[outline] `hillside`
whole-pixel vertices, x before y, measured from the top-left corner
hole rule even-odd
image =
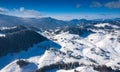
[[[4,34],[6,36],[1,36],[0,39],[0,57],[3,56],[7,55],[9,53],[15,53],[25,50],[27,51],[28,49],[29,48],[33,46],[33,45],[46,40],[48,39],[46,38],[34,31],[30,30],[29,30],[26,28],[22,26],[17,26],[9,29],[2,29],[0,33]]]
[[[37,32],[39,33],[51,40],[52,41],[45,41],[33,47],[33,50],[29,49],[28,50],[27,52],[23,53],[21,52],[16,55],[17,54],[13,54],[11,57],[10,55],[2,57],[0,61],[2,62],[2,60],[7,59],[10,57],[11,58],[23,56],[21,59],[17,59],[11,60],[13,62],[8,62],[11,64],[2,63],[7,66],[3,67],[0,72],[33,72],[31,71],[40,72],[73,72],[77,71],[84,72],[111,72],[109,71],[116,72],[120,72],[120,57],[119,59],[120,53],[119,54],[120,50],[120,31],[119,26],[115,25],[112,25],[108,23],[99,23],[101,24],[97,24],[92,27],[88,26],[90,25],[83,27],[81,30],[81,27],[70,27],[58,29],[51,31],[52,30],[41,32]],[[36,55],[31,55],[31,53],[28,57],[24,57],[23,54],[27,56],[29,53],[29,52]],[[111,26],[111,28],[106,28],[106,24],[107,26]],[[80,36],[83,34],[87,34],[87,36]],[[42,47],[42,49],[40,48],[38,47]],[[37,55],[35,54],[37,51]],[[90,32],[89,34],[87,33]]]

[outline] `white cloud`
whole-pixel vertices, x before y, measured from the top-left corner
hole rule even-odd
[[[22,7],[16,12],[22,14],[22,16],[25,15],[23,16],[30,17],[38,17],[42,16],[42,13],[38,11],[32,9],[30,10],[26,9],[23,7]]]
[[[22,7],[20,8],[20,12],[24,11],[25,9],[26,8]]]
[[[20,9],[10,9],[0,8],[0,13],[14,16],[23,17],[41,17],[43,14],[40,12],[36,10],[30,9],[26,9],[23,7],[18,8]]]
[[[92,3],[90,6],[91,7],[102,7],[103,5],[99,2],[95,2],[97,1],[93,2]]]
[[[111,1],[103,4],[99,2],[96,1],[91,3],[93,4],[90,5],[90,7],[101,7],[114,8],[118,8],[119,10],[120,6],[120,0],[114,0],[116,1]]]
[[[0,12],[7,12],[8,10],[4,8],[1,8],[0,6]]]
[[[114,1],[106,3],[105,6],[105,7],[112,8],[120,8],[120,0],[116,1]]]
[[[79,19],[84,19],[82,18],[90,20],[95,19],[106,19],[115,18],[119,18],[120,16],[119,14],[107,13],[99,13],[91,14],[87,13],[77,14],[71,14],[68,13],[64,14],[52,14],[54,15],[51,14],[47,16],[61,20],[66,20]]]

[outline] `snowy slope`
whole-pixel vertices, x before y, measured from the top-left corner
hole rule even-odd
[[[10,54],[6,55],[8,56],[2,56],[4,57],[0,58],[0,68],[3,68],[2,70],[4,70],[4,68],[3,67],[10,63],[10,62],[15,60],[18,59],[28,59],[29,61],[34,63],[37,64],[38,60],[39,58],[40,60],[42,53],[43,55],[45,51],[48,44],[51,45],[49,46],[55,48],[53,47],[58,48],[60,48],[60,46],[51,41],[45,41],[43,42],[42,42],[38,44],[37,44],[32,47],[27,51],[22,51],[18,53]],[[20,72],[19,70],[18,72]],[[14,62],[13,61],[13,63],[14,63]],[[3,72],[4,72],[5,71],[3,71]],[[16,70],[16,72],[17,72],[17,71]]]
[[[37,65],[33,63],[29,63],[28,65],[21,67],[16,63],[18,61],[16,60],[10,64],[8,64],[5,68],[0,71],[3,72],[32,72],[36,70],[37,69]]]
[[[97,33],[94,33],[85,38],[82,38],[77,35],[71,34],[67,33],[69,32],[59,34],[57,35],[52,36],[51,38],[53,38],[52,40],[57,43],[61,45],[63,47],[59,50],[65,53],[67,54],[63,56],[62,55],[62,60],[62,61],[66,62],[70,62],[79,61],[79,63],[85,63],[87,65],[93,64],[98,65],[106,65],[112,67],[114,69],[120,69],[119,60],[120,62],[120,52],[119,54],[120,50],[120,44],[117,40],[118,36],[120,35],[120,31],[118,30],[117,30],[114,32],[105,32],[104,30],[100,30],[100,32],[98,31],[95,32]],[[76,57],[77,59],[70,57],[71,55]],[[61,59],[61,58],[58,58],[58,55],[57,58],[59,59]],[[79,56],[81,57],[79,60]]]
[[[41,34],[43,35],[51,40],[51,41],[44,42],[34,46],[34,48],[31,48],[29,51],[25,52],[21,52],[17,54],[15,54],[11,56],[10,54],[0,59],[0,64],[5,60],[14,59],[15,61],[11,60],[12,61],[14,61],[10,63],[10,61],[9,62],[5,64],[3,64],[5,67],[3,69],[2,68],[0,72],[27,72],[29,71],[25,71],[30,67],[27,67],[24,69],[17,67],[19,66],[15,63],[17,58],[18,59],[20,57],[24,59],[29,61],[31,63],[33,63],[33,66],[29,66],[34,68],[30,68],[31,70],[28,72],[30,72],[33,70],[34,71],[41,68],[45,66],[50,66],[48,65],[59,63],[57,62],[64,63],[68,63],[73,62],[71,63],[77,62],[81,65],[73,69],[68,70],[62,69],[55,70],[51,70],[51,72],[74,72],[74,70],[76,70],[80,72],[98,72],[97,70],[93,70],[95,69],[90,65],[97,65],[95,66],[101,65],[105,65],[112,68],[112,69],[116,70],[116,69],[120,70],[120,41],[119,43],[118,38],[120,35],[120,30],[116,30],[113,32],[106,31],[102,29],[100,30],[92,30],[96,33],[93,33],[88,36],[84,38],[79,36],[80,35],[75,34],[71,34],[68,32],[62,32],[58,34],[54,34],[56,33],[52,32],[53,33],[46,31]],[[40,50],[42,49],[37,47],[39,46],[46,47],[46,49],[47,50]],[[46,46],[49,44],[50,48],[48,50]],[[101,25],[104,26],[104,25],[105,24]],[[14,69],[14,70],[11,69],[15,68]],[[98,24],[97,26],[99,26]],[[6,67],[5,65],[7,65]],[[34,66],[35,64],[35,68]],[[53,43],[54,42],[56,43]],[[14,71],[15,70],[17,71]]]
[[[5,37],[5,34],[0,34],[0,37]]]
[[[100,27],[111,26],[111,27],[116,28],[120,28],[118,26],[109,24],[110,23],[99,23],[101,24],[97,24],[93,26]]]

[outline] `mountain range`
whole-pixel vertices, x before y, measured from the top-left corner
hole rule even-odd
[[[110,23],[117,25],[119,25],[120,26],[118,21],[120,21],[120,18],[110,19],[103,19],[105,20],[101,19],[90,20],[82,19],[75,19],[67,21],[62,20],[58,20],[50,17],[38,18],[23,18],[12,16],[0,14],[0,26],[5,26],[3,27],[8,26],[12,26],[21,25],[35,29],[47,29],[45,30],[50,29],[55,29],[60,27],[61,28],[62,27],[71,26],[86,25],[91,24],[89,25],[100,23],[107,23],[105,22]]]
[[[75,19],[68,21],[58,20],[50,17],[38,18],[23,18],[5,15],[0,14],[0,72],[120,72],[120,22],[120,18],[110,19],[104,19],[106,20],[100,19],[93,20],[79,19]]]

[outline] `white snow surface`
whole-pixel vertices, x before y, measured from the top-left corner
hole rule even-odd
[[[5,34],[0,34],[0,37],[5,37]]]
[[[63,70],[52,71],[55,72],[74,72],[74,70],[76,69],[77,71],[84,72],[98,72],[92,68],[94,67],[92,67],[88,66],[92,64],[97,65],[104,65],[112,67],[112,69],[116,69],[119,68],[120,70],[120,65],[117,63],[120,63],[120,44],[117,39],[120,35],[120,31],[118,30],[115,31],[117,32],[106,32],[104,30],[100,31],[96,31],[96,33],[93,33],[88,36],[89,37],[83,38],[78,35],[73,34],[69,34],[68,32],[57,34],[47,32],[47,31],[41,34],[43,35],[50,39],[54,42],[59,45],[61,45],[61,48],[59,48],[50,42],[44,42],[39,45],[41,45],[45,46],[48,44],[52,45],[51,49],[49,50],[43,50],[42,54],[41,52],[40,54],[41,49],[38,48],[37,45],[29,50],[28,52],[24,52],[24,51],[17,54],[14,54],[12,57],[10,54],[1,58],[0,59],[0,64],[2,63],[5,67],[1,69],[1,71],[0,72],[28,72],[26,71],[21,71],[24,69],[19,68],[18,65],[15,64],[16,59],[18,59],[18,57],[23,56],[22,58],[27,60],[30,62],[34,63],[37,67],[37,69],[38,69],[44,66],[56,63],[57,62],[62,62],[66,63],[73,62],[79,62],[79,64],[85,64],[85,66],[81,66],[76,68],[75,69],[67,70]],[[9,62],[4,64],[4,60],[8,60]],[[32,68],[29,70],[36,70],[36,68]],[[104,26],[107,24],[102,24],[104,25],[96,25],[99,26]],[[37,55],[31,55],[35,53],[37,53]],[[9,64],[8,64],[10,61],[14,61]],[[26,69],[28,69],[27,67]],[[26,57],[27,56],[29,57]],[[5,66],[6,65],[8,66]]]
[[[15,27],[0,27],[0,30],[12,29],[16,28],[18,26],[13,26]]]
[[[97,24],[93,26],[100,27],[111,26],[111,27],[116,28],[120,28],[118,26],[109,24],[110,23],[99,23],[101,24]]]

